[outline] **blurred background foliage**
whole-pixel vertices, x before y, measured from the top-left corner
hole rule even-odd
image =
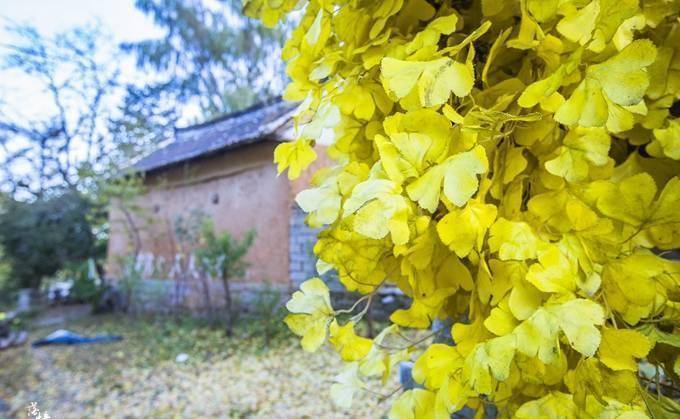
[[[71,263],[104,256],[105,243],[97,240],[93,232],[93,228],[88,217],[91,207],[90,202],[78,192],[70,191],[52,196],[42,197],[30,202],[24,202],[8,198],[4,200],[0,214],[0,244],[3,249],[3,259],[5,264],[9,266],[9,272],[3,286],[16,288],[38,288],[42,278],[53,275],[60,269]]]

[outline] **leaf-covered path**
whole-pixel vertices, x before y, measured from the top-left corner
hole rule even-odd
[[[379,404],[371,394],[364,394],[351,413],[341,411],[331,403],[328,392],[333,375],[339,371],[341,364],[336,355],[323,349],[313,354],[304,353],[295,341],[286,337],[279,337],[267,348],[260,337],[248,337],[248,330],[240,330],[238,337],[228,341],[221,331],[166,321],[138,320],[109,316],[96,317],[66,325],[71,330],[89,334],[107,331],[124,335],[125,341],[111,344],[30,349],[28,346],[0,352],[0,398],[10,406],[10,412],[0,412],[0,416],[23,417],[30,402],[36,402],[40,409],[55,418],[110,417],[248,417],[291,418],[380,417],[387,411],[386,403]],[[32,332],[31,340],[52,330],[39,329]],[[181,352],[188,355],[186,362],[177,362],[176,358]]]

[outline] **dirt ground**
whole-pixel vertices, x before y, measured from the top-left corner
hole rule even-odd
[[[54,419],[93,417],[138,418],[142,417],[165,418],[183,417],[192,418],[250,417],[257,418],[334,418],[347,417],[368,418],[381,417],[386,414],[388,402],[378,403],[376,395],[369,393],[360,394],[351,412],[342,411],[331,403],[329,391],[333,376],[339,372],[341,363],[336,355],[327,349],[311,354],[303,352],[296,341],[281,329],[268,344],[262,337],[257,323],[243,321],[233,338],[226,338],[223,332],[186,320],[179,322],[168,319],[132,318],[115,315],[82,317],[76,320],[47,313],[30,332],[29,341],[34,340],[62,327],[82,334],[111,333],[122,335],[125,340],[115,343],[75,346],[21,347],[0,352],[0,417],[27,417],[27,409],[31,403]],[[187,354],[186,362],[177,362],[179,354]]]

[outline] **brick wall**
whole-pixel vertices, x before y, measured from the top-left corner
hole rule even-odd
[[[203,285],[196,277],[185,281],[178,281],[166,279],[144,279],[135,285],[133,292],[130,311],[138,313],[170,314],[174,313],[189,314],[203,316],[207,315],[207,308]],[[283,284],[271,283],[258,283],[230,282],[230,289],[235,311],[242,313],[253,313],[257,310],[258,300],[265,292],[274,294],[281,305],[289,298],[289,287]],[[207,281],[209,289],[211,304],[214,310],[219,311],[224,307],[224,293],[222,284],[219,280]]]
[[[291,187],[285,176],[277,176],[275,167],[272,161],[274,142],[262,142],[172,167],[155,174],[148,174],[146,180],[147,192],[138,198],[135,203],[138,210],[131,216],[139,230],[141,245],[141,253],[153,255],[171,263],[177,253],[183,253],[172,234],[173,224],[179,216],[187,216],[193,211],[199,210],[212,219],[217,232],[227,231],[240,239],[250,229],[256,229],[256,237],[252,246],[245,258],[250,265],[243,278],[238,278],[238,282],[270,282],[288,285],[288,243],[289,213],[292,201]],[[126,217],[114,207],[110,211],[109,219],[111,228],[108,244],[107,276],[113,278],[120,276],[118,259],[130,253],[133,247]]]
[[[289,274],[293,288],[297,288],[300,283],[312,277],[317,276],[316,267],[316,259],[313,253],[313,247],[317,237],[318,230],[311,228],[305,224],[305,213],[294,203],[291,212],[289,234]]]

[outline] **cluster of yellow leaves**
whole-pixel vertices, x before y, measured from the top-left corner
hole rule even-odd
[[[346,289],[363,293],[367,305],[385,284],[395,285],[412,300],[411,307],[393,312],[390,326],[372,341],[354,333],[362,304],[346,310],[333,310],[323,280],[307,281],[287,306],[292,313],[286,321],[308,350],[316,349],[329,337],[330,343],[349,364],[331,390],[341,405],[349,406],[366,376],[388,376],[400,360],[415,359],[413,375],[420,388],[403,392],[393,403],[391,418],[446,418],[466,405],[482,413],[492,403],[503,417],[664,417],[680,413],[679,406],[661,394],[651,395],[638,380],[638,363],[645,359],[678,387],[680,383],[680,264],[667,256],[680,246],[680,0],[497,0],[463,1],[389,0],[311,0],[299,2],[302,15],[283,51],[291,82],[284,96],[300,103],[296,120],[298,140],[278,146],[275,161],[294,178],[314,159],[312,140],[324,145],[335,165],[315,173],[313,187],[299,194],[296,201],[308,214],[308,224],[323,228],[315,247],[320,275],[333,269]],[[386,345],[403,328],[428,329],[434,319],[450,319],[454,343]],[[295,6],[289,1],[246,0],[246,12],[272,25]]]

